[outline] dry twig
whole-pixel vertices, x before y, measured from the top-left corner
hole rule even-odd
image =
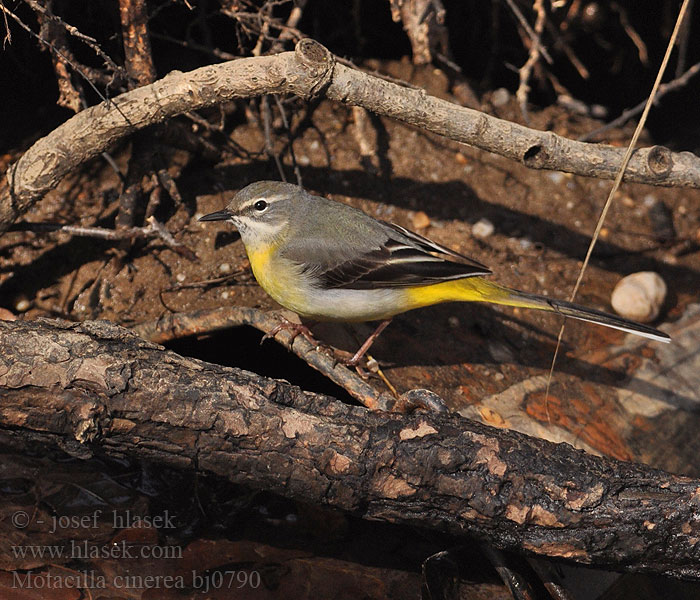
[[[7,183],[0,188],[0,231],[4,230],[75,167],[110,147],[114,143],[138,130],[176,115],[239,98],[274,93],[292,93],[308,99],[324,94],[328,98],[364,108],[467,144],[517,160],[531,168],[560,170],[598,178],[614,178],[625,151],[616,147],[572,141],[550,132],[541,132],[427,95],[424,91],[401,87],[337,63],[331,53],[318,43],[307,39],[298,43],[295,51],[271,56],[249,58],[200,68],[186,74],[174,72],[159,81],[124,94],[109,102],[84,110],[33,145],[7,172]],[[658,185],[700,187],[700,158],[688,153],[673,153],[663,146],[636,150],[625,173],[625,180]]]
[[[633,107],[625,110],[620,116],[605,125],[590,132],[578,138],[579,141],[588,141],[605,132],[622,126],[638,114],[642,112],[647,102],[647,98]],[[686,85],[690,79],[700,72],[700,63],[696,63],[679,77],[667,83],[660,84],[657,92],[652,103],[656,106],[665,94],[680,89]]]
[[[541,51],[541,37],[546,21],[546,12],[544,4],[544,0],[535,0],[533,7],[537,15],[533,34],[534,36],[527,61],[519,70],[519,75],[520,81],[516,96],[519,103],[522,115],[526,122],[529,122],[527,104],[530,89],[529,82],[531,71],[539,59]]]

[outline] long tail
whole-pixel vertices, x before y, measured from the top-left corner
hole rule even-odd
[[[641,336],[658,341],[668,343],[672,339],[667,334],[654,328],[598,310],[584,307],[576,304],[508,288],[478,277],[459,280],[464,287],[471,288],[473,300],[517,307],[537,309],[556,313],[579,320],[595,323]]]

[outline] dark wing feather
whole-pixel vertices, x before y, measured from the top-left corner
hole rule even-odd
[[[314,268],[315,274],[321,278],[325,286],[332,288],[363,289],[382,287],[397,287],[438,283],[444,281],[489,274],[492,272],[483,265],[421,236],[390,223],[383,223],[387,228],[387,239],[382,246],[323,270],[317,264]],[[462,262],[446,260],[445,255],[457,258]]]
[[[393,230],[398,232],[413,242],[421,248],[429,252],[434,252],[438,254],[450,256],[459,260],[476,268],[485,271],[480,274],[489,274],[493,273],[490,269],[481,263],[462,254],[456,252],[429,239],[395,224],[383,221],[381,221],[384,225]]]

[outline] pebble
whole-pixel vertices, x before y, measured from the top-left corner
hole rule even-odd
[[[31,306],[31,304],[29,300],[25,298],[21,298],[16,302],[15,306],[15,310],[18,312],[24,312],[28,310]]]
[[[418,211],[413,215],[412,220],[412,224],[414,228],[419,229],[423,229],[428,227],[431,223],[429,216],[423,211]]]
[[[302,166],[307,166],[309,165],[311,161],[309,157],[305,155],[302,155],[297,157],[297,163]]]
[[[186,275],[183,273],[178,273],[176,276],[176,280],[180,283],[184,282],[186,278]]]
[[[485,218],[481,218],[480,220],[475,223],[472,227],[471,231],[473,236],[477,238],[486,238],[490,236],[494,233],[495,229],[493,223],[489,220]]]
[[[225,275],[231,273],[232,269],[230,264],[226,262],[219,264],[219,271],[220,273]]]
[[[493,93],[491,97],[491,102],[494,107],[500,107],[506,104],[510,99],[510,92],[505,88],[497,88]]]
[[[448,319],[448,324],[450,328],[455,329],[459,328],[460,327],[460,323],[459,319],[455,316],[450,316]]]
[[[611,303],[615,311],[623,317],[641,322],[651,322],[657,317],[666,297],[667,287],[664,281],[656,272],[644,271],[631,274],[620,280],[613,291],[611,298]]]
[[[564,174],[561,172],[557,171],[547,173],[547,178],[555,184],[560,184],[564,179]]]

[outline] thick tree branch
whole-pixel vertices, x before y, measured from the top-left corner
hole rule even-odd
[[[57,444],[77,455],[87,456],[94,452],[145,458],[174,466],[216,474],[238,483],[346,510],[367,518],[414,524],[459,534],[470,533],[499,547],[621,569],[657,572],[700,579],[700,482],[642,466],[588,455],[565,444],[558,445],[506,430],[498,430],[452,415],[415,414],[407,416],[347,406],[329,397],[307,393],[291,385],[245,372],[178,356],[140,338],[122,328],[101,321],[76,324],[44,320],[32,322],[0,322],[0,441],[20,445],[28,440]]]
[[[295,51],[272,56],[248,58],[200,68],[188,73],[173,72],[153,84],[136,89],[80,113],[37,142],[8,171],[7,181],[0,190],[0,232],[5,229],[74,168],[136,131],[182,113],[216,105],[236,98],[289,93],[308,98],[322,94],[331,99],[363,108],[521,162],[531,168],[560,170],[592,177],[614,178],[625,149],[568,140],[551,132],[541,132],[427,95],[424,91],[403,87],[336,62],[326,48],[306,38],[298,43]],[[663,147],[655,146],[636,151],[625,174],[625,180],[658,185],[700,187],[700,159],[689,152],[674,153]]]

